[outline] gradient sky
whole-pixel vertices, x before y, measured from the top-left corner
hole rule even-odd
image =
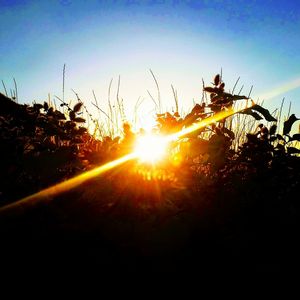
[[[117,79],[121,74],[121,84],[120,95],[124,100],[126,109],[129,115],[139,96],[146,98],[141,108],[141,115],[150,115],[153,107],[146,90],[156,96],[155,85],[148,68],[153,70],[159,82],[164,109],[170,109],[174,106],[170,84],[174,85],[178,92],[179,104],[185,111],[201,98],[202,78],[208,83],[223,67],[223,76],[227,89],[232,89],[236,78],[241,77],[238,89],[244,84],[246,95],[253,84],[253,99],[263,93],[271,91],[289,82],[300,78],[300,0],[224,1],[78,1],[64,0],[60,1],[0,0],[0,79],[4,80],[8,88],[13,88],[12,77],[16,78],[18,85],[20,102],[42,101],[48,98],[48,93],[61,97],[62,93],[62,67],[66,63],[66,99],[74,98],[70,88],[74,88],[85,101],[91,101],[94,89],[103,109],[106,109],[107,92],[110,79],[114,77],[113,96],[115,96]],[[280,105],[281,100],[285,95],[286,103],[292,100],[292,109],[300,118],[300,87],[268,100],[264,105],[271,110]]]

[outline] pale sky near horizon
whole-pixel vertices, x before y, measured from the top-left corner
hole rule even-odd
[[[139,96],[146,98],[139,114],[147,116],[153,114],[153,107],[147,89],[156,97],[156,87],[149,71],[151,67],[158,80],[161,90],[163,108],[170,110],[174,107],[171,84],[178,90],[179,105],[186,111],[193,106],[193,98],[197,102],[201,99],[202,87],[202,78],[208,83],[223,68],[223,76],[227,89],[232,89],[237,77],[241,77],[237,90],[244,84],[244,93],[248,94],[250,87],[254,86],[252,94],[254,98],[277,89],[281,86],[300,79],[300,1],[263,0],[259,1],[213,1],[76,1],[66,0],[60,1],[0,0],[0,80],[4,81],[8,89],[13,88],[13,77],[17,80],[20,102],[42,101],[48,98],[48,93],[62,97],[62,67],[66,64],[65,99],[74,99],[72,88],[88,103],[93,99],[91,90],[94,90],[102,108],[106,109],[108,85],[113,77],[112,98],[115,98],[118,76],[121,76],[120,96],[124,99],[125,109],[130,114]],[[292,111],[300,118],[300,87],[292,89],[265,101],[265,107],[272,110],[279,106],[282,98],[286,97],[286,103],[292,102]],[[0,91],[4,92],[1,84]]]

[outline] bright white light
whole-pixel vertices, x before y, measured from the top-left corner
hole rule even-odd
[[[149,162],[153,163],[161,159],[165,156],[168,142],[168,139],[164,137],[155,135],[146,135],[138,138],[135,149],[135,154],[141,161],[145,162]]]

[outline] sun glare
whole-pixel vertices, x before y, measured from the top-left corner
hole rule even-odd
[[[165,137],[156,135],[152,135],[148,135],[142,136],[138,138],[135,149],[135,153],[136,155],[141,161],[146,162],[154,163],[162,159],[163,159],[166,154],[168,139]]]

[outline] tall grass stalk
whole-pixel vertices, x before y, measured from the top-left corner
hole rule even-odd
[[[2,83],[4,90],[5,94],[8,98],[8,95],[6,87],[4,82],[2,79]]]
[[[149,69],[152,76],[155,82],[157,89],[157,95],[158,105],[159,113],[161,113],[161,108],[162,110],[161,103],[161,98],[160,91],[159,87],[158,82],[152,70],[150,69]]]
[[[15,89],[15,100],[17,104],[18,102],[18,89],[17,84],[15,78],[13,78]]]

